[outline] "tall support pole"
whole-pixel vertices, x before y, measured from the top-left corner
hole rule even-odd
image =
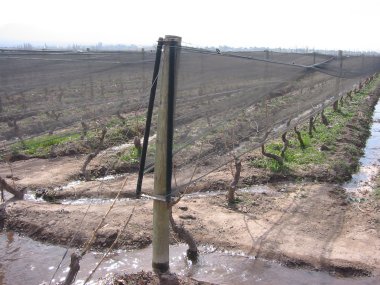
[[[335,81],[336,81],[335,87],[336,91],[335,91],[337,98],[334,102],[333,107],[333,108],[334,111],[338,111],[338,105],[341,94],[340,95],[341,80],[342,74],[343,58],[343,54],[342,50],[339,50],[338,52],[339,70],[339,76],[337,76]]]
[[[177,70],[179,59],[178,47],[181,45],[181,38],[174,36],[166,36],[164,42],[162,76],[160,96],[160,102],[158,114],[158,120],[156,146],[155,168],[154,177],[154,195],[157,197],[162,197],[162,199],[155,199],[153,203],[153,251],[152,266],[155,273],[166,273],[169,269],[169,207],[167,197],[170,197],[172,165],[171,155],[173,136],[173,118],[175,101]]]
[[[361,55],[361,60],[362,58],[361,63],[361,72],[364,72],[365,64],[365,56],[363,52]]]
[[[342,76],[343,59],[343,51],[341,50],[339,50],[338,53],[339,62],[339,66],[340,76]]]
[[[343,51],[341,50],[340,49],[338,54],[339,56],[339,78],[338,82],[339,86],[338,87],[338,91],[340,96],[343,96],[343,94],[340,94],[340,92],[342,88],[342,84],[343,68]]]
[[[154,68],[151,88],[147,114],[146,120],[146,124],[144,134],[143,144],[142,151],[140,159],[140,164],[137,185],[136,191],[136,195],[138,198],[141,194],[142,184],[145,166],[146,157],[149,139],[151,122],[152,120],[153,110],[156,92],[158,76],[160,66],[162,49],[163,45],[163,39],[159,38],[157,47],[156,52],[156,56]]]

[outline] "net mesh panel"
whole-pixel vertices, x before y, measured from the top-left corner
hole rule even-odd
[[[264,142],[303,122],[353,89],[364,79],[380,69],[379,56],[344,56],[313,53],[285,53],[266,51],[220,53],[182,46],[178,51],[180,56],[175,107],[175,127],[173,153],[173,192],[184,191],[187,186],[243,154],[258,147]],[[34,137],[47,146],[58,137],[79,140],[86,124],[91,136],[97,136],[100,126],[107,126],[107,147],[132,142],[134,134],[142,138],[146,112],[152,80],[155,52],[63,52],[4,50],[0,54],[0,129],[1,151],[3,155],[12,152],[22,151],[26,144],[32,145]],[[158,86],[153,116],[146,166],[146,176],[153,176],[151,172],[154,166],[156,129],[160,87]],[[143,191],[152,188],[151,179],[143,184]],[[120,127],[124,130],[120,136]]]
[[[357,86],[360,82],[380,69],[379,56],[333,56],[314,53],[304,54],[270,52],[264,51],[258,52],[219,53],[183,47],[180,50],[180,64],[178,76],[178,88],[176,98],[173,167],[173,194],[184,191],[195,182],[241,155],[260,146],[266,141],[277,136],[310,118]],[[150,155],[147,170],[154,166],[154,157]],[[155,153],[152,145],[150,153]]]
[[[107,126],[110,132],[106,136],[111,136],[113,126],[122,124],[118,118],[125,117],[125,133],[133,127],[143,133],[144,120],[151,84],[155,55],[155,51],[135,52],[61,52],[3,50],[0,54],[0,135],[3,153],[24,148],[20,140],[26,143],[36,136],[48,143],[52,138],[51,134],[62,137],[72,134],[80,134],[83,130],[83,123],[87,125],[90,131],[99,127],[99,123]],[[126,142],[115,138],[113,144]],[[136,118],[140,118],[138,123],[134,123]]]

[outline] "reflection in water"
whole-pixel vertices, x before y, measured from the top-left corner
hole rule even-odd
[[[331,276],[327,273],[303,269],[292,269],[284,267],[277,263],[259,259],[234,252],[220,252],[211,247],[201,247],[200,263],[193,265],[185,258],[186,245],[177,245],[170,248],[170,261],[171,271],[183,276],[189,276],[195,279],[221,284],[237,284],[241,285],[256,284],[291,285],[311,284],[346,285],[371,285],[380,284],[379,277],[347,278],[343,279]],[[0,232],[0,248],[6,248],[5,252],[0,250],[0,285],[31,284],[40,284],[44,281],[48,283],[65,251],[63,247],[42,244],[27,238],[16,235]],[[94,276],[95,280],[110,273],[116,272],[120,273],[125,272],[132,273],[144,270],[151,271],[151,247],[131,252],[120,250],[114,251],[104,262]],[[90,252],[80,261],[81,268],[78,274],[75,284],[80,285],[103,255],[97,252]],[[69,258],[67,258],[60,269],[54,282],[63,281],[68,271]],[[97,284],[98,282],[92,281],[86,284]]]

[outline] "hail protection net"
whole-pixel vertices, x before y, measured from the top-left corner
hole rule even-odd
[[[173,192],[184,191],[205,176],[232,161],[237,157],[260,146],[266,141],[281,134],[315,115],[351,90],[380,69],[379,57],[372,55],[362,55],[274,52],[270,51],[220,52],[183,47],[177,49],[179,59],[175,108],[173,158]],[[142,138],[144,133],[148,102],[153,82],[161,83],[162,78],[152,78],[156,54],[155,50],[104,52],[43,51],[1,50],[0,55],[0,134],[2,159],[12,161],[33,157],[45,158],[77,154],[88,154],[110,149],[109,156],[114,156],[116,160],[108,159],[101,172],[105,175],[111,170],[129,172],[137,176],[139,153],[134,150],[135,137]],[[151,192],[154,167],[160,86],[158,85],[145,167],[145,176],[142,190]]]
[[[115,52],[43,51],[1,50],[0,55],[0,135],[2,155],[14,160],[26,156],[51,157],[64,155],[90,153],[96,148],[103,129],[107,129],[101,149],[127,143],[136,136],[141,137],[144,130],[145,115],[152,79],[152,73],[155,57],[155,50],[145,50],[133,52],[127,51]]]
[[[199,180],[238,157],[260,146],[266,141],[282,134],[309,119],[355,88],[369,76],[380,70],[380,58],[375,56],[346,56],[341,54],[329,55],[314,53],[283,53],[266,51],[225,53],[182,47],[177,50],[180,55],[175,106],[173,158],[173,194],[188,191]],[[146,170],[153,169],[154,157],[150,156]],[[154,153],[154,145],[150,148],[150,153]]]

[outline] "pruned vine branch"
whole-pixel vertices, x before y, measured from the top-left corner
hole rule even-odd
[[[283,158],[277,155],[270,153],[269,153],[265,151],[265,147],[263,143],[261,146],[261,152],[263,156],[273,159],[276,161],[281,165],[283,165]]]

